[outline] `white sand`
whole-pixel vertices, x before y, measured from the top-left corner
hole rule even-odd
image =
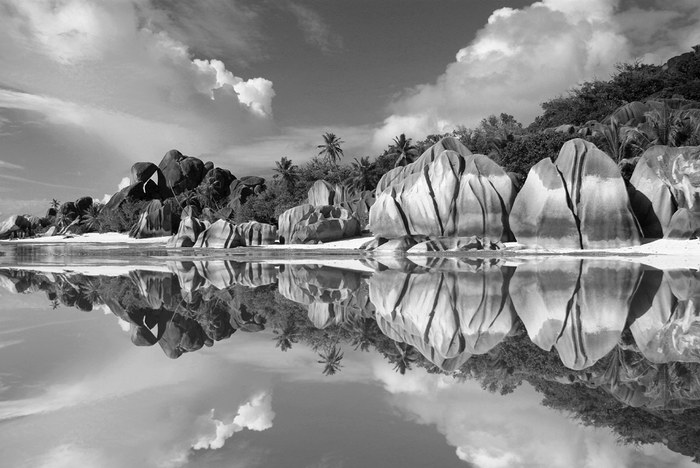
[[[115,233],[90,233],[78,235],[67,235],[69,236],[60,235],[45,237],[18,239],[5,242],[12,243],[95,243],[118,244],[124,243],[131,244],[161,244],[164,246],[170,236],[159,237],[143,239],[137,239],[131,238],[125,233]]]

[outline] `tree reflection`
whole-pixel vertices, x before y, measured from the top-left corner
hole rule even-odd
[[[324,365],[322,373],[327,376],[331,376],[337,373],[342,366],[341,362],[344,356],[342,350],[335,345],[333,345],[319,353],[320,360],[316,362]]]

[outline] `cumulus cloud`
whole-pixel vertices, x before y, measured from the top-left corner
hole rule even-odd
[[[245,429],[256,431],[262,431],[271,428],[275,414],[271,406],[271,393],[267,392],[263,392],[253,396],[250,400],[239,407],[237,414],[230,423],[226,423],[216,418],[212,409],[210,414],[200,419],[199,424],[205,426],[205,434],[199,436],[192,446],[194,450],[209,449],[218,449],[224,446],[225,443],[232,435]]]
[[[688,51],[694,45],[700,43],[700,3],[692,0],[651,1],[646,8],[617,0],[594,0],[583,2],[576,0],[544,0],[521,9],[505,8],[494,11],[486,24],[471,43],[457,52],[455,60],[434,83],[420,85],[407,91],[389,107],[390,115],[375,134],[374,143],[378,148],[402,132],[418,135],[447,131],[459,125],[472,126],[488,115],[506,112],[525,122],[531,121],[540,111],[539,104],[585,80],[608,77],[614,70],[614,64],[638,58],[646,62],[661,63],[676,54]]]

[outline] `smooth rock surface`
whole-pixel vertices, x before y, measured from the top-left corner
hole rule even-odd
[[[510,226],[518,242],[530,247],[549,248],[593,249],[639,245],[641,236],[629,200],[624,182],[615,163],[594,145],[581,139],[568,140],[563,146],[555,164],[545,158],[530,169],[526,182],[514,202],[510,217]]]
[[[445,146],[458,146],[459,141],[447,138],[440,141],[413,163],[400,169],[401,173],[392,174],[392,184],[377,190],[378,196],[370,211],[370,231],[377,237],[393,238],[408,235],[421,235],[447,237],[455,236],[462,237],[476,236],[495,241],[510,241],[512,237],[508,223],[508,216],[515,194],[513,183],[505,171],[484,155],[472,155],[466,150],[463,154],[450,150],[444,150]]]
[[[194,189],[201,183],[205,173],[204,164],[201,160],[195,157],[185,156],[177,150],[170,150],[164,156],[158,166],[165,178],[167,185],[171,188],[176,196],[185,191]]]
[[[164,204],[157,200],[152,200],[141,214],[138,220],[130,230],[129,236],[135,238],[150,238],[155,237],[168,236],[173,234],[173,218],[171,209],[169,204]]]
[[[198,237],[194,246],[196,248],[233,248],[243,246],[244,244],[239,231],[234,224],[224,220],[217,220],[204,230]]]

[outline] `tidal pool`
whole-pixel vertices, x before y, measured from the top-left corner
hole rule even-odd
[[[158,248],[27,246],[20,247],[0,246],[0,448],[4,467],[94,467],[408,467],[662,467],[695,466],[700,453],[700,274],[693,270],[658,270],[643,264],[599,258],[498,259],[428,258],[223,259],[205,256],[174,257]]]

